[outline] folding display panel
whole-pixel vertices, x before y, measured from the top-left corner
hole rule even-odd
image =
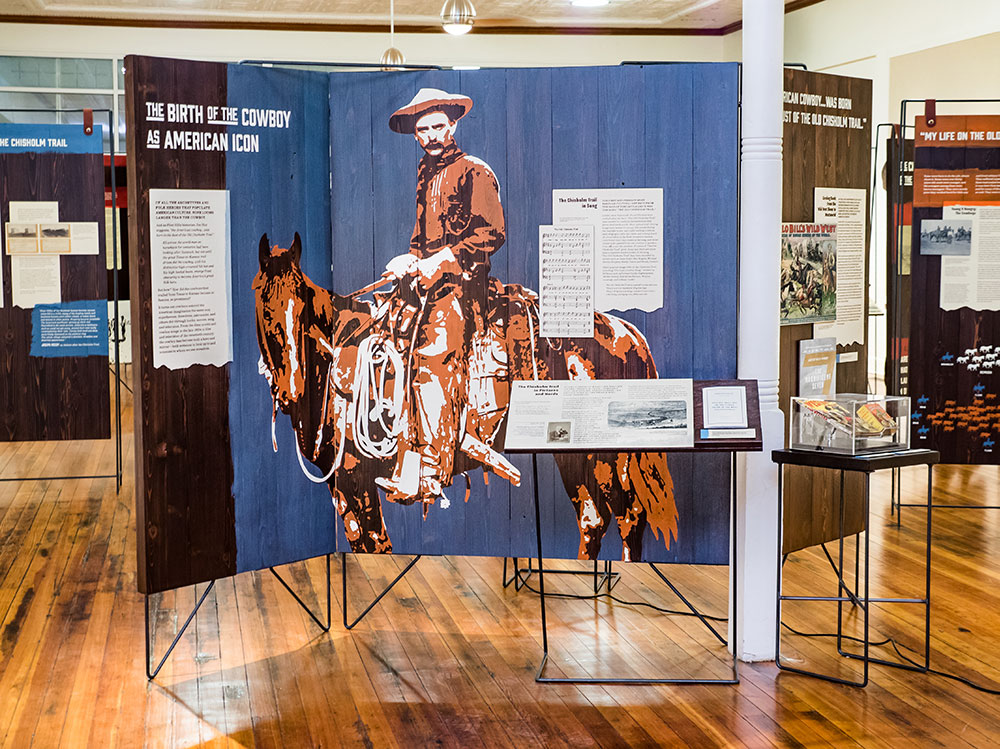
[[[736,373],[738,74],[736,65],[710,64],[587,68],[332,74],[133,57],[126,60],[129,124],[133,329],[142,394],[136,408],[141,590],[150,592],[341,550],[508,556],[530,556],[534,540],[529,460],[502,455],[502,409],[510,379],[579,376],[732,379]],[[487,215],[484,183],[502,205],[502,237],[494,231],[489,259],[492,294],[452,273],[442,297],[454,294],[470,325],[481,315],[496,335],[489,372],[476,369],[485,360],[464,330],[448,332],[466,356],[453,383],[491,385],[474,397],[449,388],[447,405],[495,400],[499,410],[466,411],[442,444],[457,456],[453,472],[441,470],[443,497],[416,496],[402,490],[393,439],[409,439],[399,417],[411,402],[410,376],[420,376],[405,329],[387,352],[385,308],[393,308],[396,328],[420,329],[424,322],[392,301],[391,284],[361,296],[355,293],[380,281],[388,260],[408,252],[414,232],[421,148],[410,130],[390,130],[389,117],[423,95],[426,88],[472,103],[462,115],[446,107],[455,142],[468,157],[470,214],[477,222]],[[545,546],[551,556],[708,563],[728,562],[730,463],[723,455],[669,454],[629,468],[627,456],[585,456],[569,467],[542,457]],[[662,190],[663,301],[649,311],[608,309],[596,318],[595,339],[540,339],[538,327],[539,226],[553,224],[553,190]],[[227,289],[216,294],[231,311],[216,332],[214,353],[170,369],[166,348],[154,346],[153,318],[172,304],[152,286],[174,237],[161,217],[183,209],[186,200],[202,201],[221,228],[228,224],[228,249],[205,242],[205,254],[228,259]],[[674,490],[652,492],[640,503],[621,488],[643,479]],[[428,196],[447,194],[448,184],[426,182],[422,210],[429,211]],[[472,441],[470,420],[501,417]],[[582,537],[597,530],[598,543],[582,550]],[[633,534],[624,548],[618,518]],[[395,392],[396,374],[407,387]]]

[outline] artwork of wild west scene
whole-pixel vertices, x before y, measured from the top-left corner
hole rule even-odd
[[[254,280],[260,371],[271,389],[273,422],[279,411],[292,419],[301,469],[313,482],[328,484],[353,552],[392,552],[392,531],[383,521],[382,502],[398,503],[423,513],[469,499],[473,471],[520,486],[521,472],[501,454],[510,387],[512,380],[595,379],[601,377],[600,362],[612,362],[630,378],[657,378],[656,366],[645,337],[635,326],[614,316],[594,311],[594,338],[540,338],[537,293],[491,274],[491,255],[506,243],[505,217],[496,176],[488,164],[460,148],[459,122],[474,105],[470,97],[426,87],[388,117],[388,127],[401,137],[415,138],[423,152],[418,164],[414,227],[406,251],[391,259],[380,278],[348,295],[337,295],[304,275],[299,262],[306,248],[299,237],[259,237],[259,272]],[[668,548],[678,531],[672,479],[663,453],[575,454],[555,455],[562,482],[577,512],[580,558],[597,558],[605,531],[617,519],[625,560],[642,558],[643,533],[649,526]]]
[[[780,287],[781,311],[781,324],[795,324],[834,320],[836,316],[836,225],[806,224],[784,224],[782,231],[781,276]]]

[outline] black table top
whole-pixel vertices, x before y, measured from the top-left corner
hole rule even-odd
[[[937,451],[925,449],[914,449],[872,453],[860,455],[847,455],[818,450],[783,449],[772,451],[772,460],[777,464],[798,465],[870,473],[878,470],[919,465],[933,465],[939,462],[941,454]]]

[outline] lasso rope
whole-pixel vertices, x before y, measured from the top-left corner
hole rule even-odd
[[[354,431],[354,441],[360,451],[369,457],[386,458],[396,453],[397,446],[396,438],[403,427],[401,418],[404,394],[404,363],[401,355],[382,335],[372,334],[359,343],[353,390],[355,397],[351,405],[351,421]],[[391,366],[394,377],[391,397],[385,395],[387,370]],[[370,428],[372,423],[378,423],[385,436],[378,440],[372,438]],[[393,417],[391,427],[386,421],[387,414]],[[368,406],[370,399],[375,400],[369,411]],[[373,383],[376,387],[372,393]]]

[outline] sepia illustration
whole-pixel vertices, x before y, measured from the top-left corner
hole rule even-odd
[[[595,310],[593,338],[540,338],[537,293],[520,285],[505,283],[490,274],[490,258],[506,241],[505,218],[496,175],[487,163],[462,151],[455,137],[459,122],[474,105],[469,97],[426,87],[388,118],[391,131],[415,138],[424,153],[418,164],[414,226],[406,251],[391,259],[381,277],[350,294],[339,295],[313,282],[301,269],[302,243],[298,232],[287,246],[273,244],[265,232],[259,242],[259,271],[254,280],[260,374],[266,379],[272,396],[272,446],[278,450],[273,427],[279,411],[289,416],[295,432],[298,463],[311,481],[328,485],[354,552],[392,552],[391,530],[384,523],[381,501],[421,506],[424,518],[433,505],[445,509],[463,493],[467,502],[472,472],[480,469],[519,486],[521,472],[501,454],[510,387],[512,380],[600,379],[602,363],[612,363],[631,378],[657,378],[656,366],[644,335],[627,321]],[[663,453],[558,454],[555,461],[576,513],[580,533],[579,558],[597,558],[605,532],[617,518],[624,560],[641,559],[644,532],[649,526],[668,548],[678,532],[671,476]]]

